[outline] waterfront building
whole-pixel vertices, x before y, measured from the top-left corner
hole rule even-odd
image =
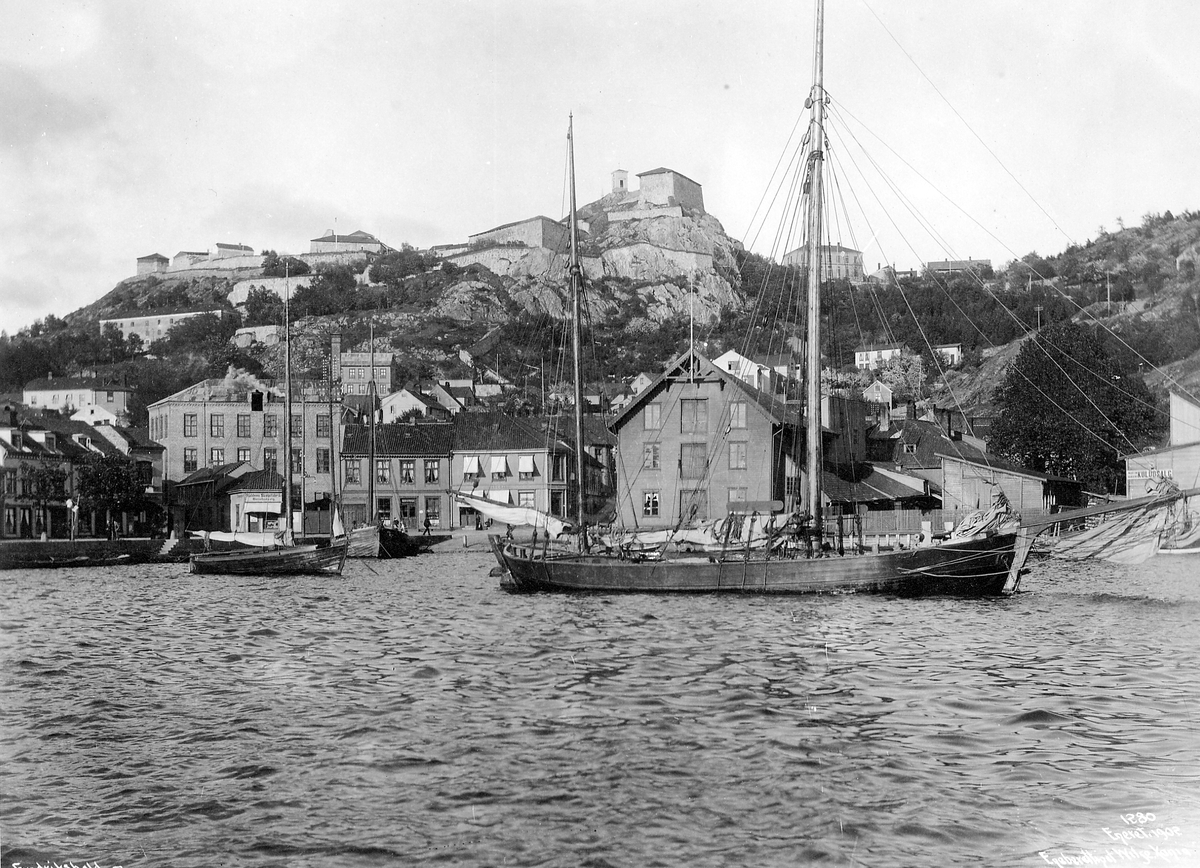
[[[370,425],[352,424],[346,426],[341,449],[342,468],[341,487],[345,521],[350,528],[370,522],[374,516],[382,520],[401,519],[411,533],[419,533],[427,519],[432,528],[443,529],[453,527],[449,494],[454,425],[447,423],[407,423],[375,425],[374,466],[370,465]],[[372,483],[367,474],[373,474],[374,505],[367,502]]]

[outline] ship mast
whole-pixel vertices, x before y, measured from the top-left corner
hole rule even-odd
[[[825,98],[823,86],[823,32],[824,0],[817,0],[814,65],[815,82],[808,101],[812,110],[809,133],[811,148],[808,169],[809,194],[806,219],[808,278],[806,350],[806,441],[807,509],[812,518],[812,528],[817,536],[817,554],[821,552],[820,541],[823,529],[821,471],[822,465],[820,299],[821,277],[822,186]]]
[[[367,514],[369,518],[369,523],[372,527],[378,524],[378,519],[375,494],[376,431],[375,426],[375,409],[376,387],[374,376],[375,365],[374,350],[373,323],[372,318],[369,329],[370,355],[370,375],[368,387],[368,398],[370,417],[369,423],[368,492]]]
[[[581,552],[589,549],[585,524],[583,412],[582,359],[581,346],[581,310],[582,272],[579,264],[573,135],[573,113],[569,118],[568,138],[569,152],[570,256],[569,273],[572,301],[572,327],[574,380],[573,385],[575,409],[575,463],[577,490],[578,542]]]
[[[285,399],[284,442],[283,457],[284,461],[282,498],[283,502],[283,541],[285,545],[292,545],[292,504],[291,500],[292,462],[292,394],[290,374],[290,294],[289,263],[285,258],[285,282],[284,305],[285,332],[284,337],[284,379]]]

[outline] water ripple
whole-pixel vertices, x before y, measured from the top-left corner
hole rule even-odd
[[[913,600],[848,596],[816,599],[511,596],[498,591],[483,556],[451,553],[409,561],[350,564],[343,578],[245,579],[192,576],[170,566],[0,575],[0,825],[3,862],[197,866],[474,865],[1035,865],[1065,851],[1105,855],[1126,814],[1155,816],[1145,827],[1179,827],[1174,846],[1200,851],[1200,590],[1180,564],[1128,568],[1039,565],[1022,595],[1001,601]]]

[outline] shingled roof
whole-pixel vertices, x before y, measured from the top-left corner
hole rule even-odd
[[[375,455],[383,457],[408,456],[449,456],[454,444],[455,425],[449,423],[385,423],[375,427]],[[369,454],[370,425],[352,424],[346,426],[342,449],[343,456],[364,456]]]

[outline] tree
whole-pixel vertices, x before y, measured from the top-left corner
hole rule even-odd
[[[21,474],[24,479],[25,492],[35,505],[36,526],[33,530],[35,534],[40,534],[47,526],[46,510],[51,503],[62,503],[65,498],[65,485],[67,478],[67,471],[59,464],[40,460],[36,463],[28,462],[21,465]]]
[[[264,277],[279,277],[304,275],[310,273],[310,267],[302,260],[288,256],[280,256],[273,250],[265,250],[262,268]]]
[[[1000,411],[991,433],[988,447],[998,455],[1038,472],[1078,479],[1093,491],[1116,492],[1125,476],[1119,454],[1136,451],[1158,438],[1163,426],[1153,398],[1135,369],[1123,368],[1106,350],[1094,333],[1069,321],[1048,326],[1026,342],[993,397]]]
[[[283,301],[276,293],[261,286],[250,288],[245,304],[246,315],[245,325],[250,326],[282,324]]]
[[[894,400],[919,399],[925,397],[925,389],[926,369],[924,361],[920,356],[904,352],[886,360],[878,368],[878,378],[893,391]]]
[[[110,514],[136,510],[140,507],[144,498],[144,486],[138,464],[117,452],[109,455],[92,455],[80,466],[78,492],[82,507],[91,510],[103,510]]]

